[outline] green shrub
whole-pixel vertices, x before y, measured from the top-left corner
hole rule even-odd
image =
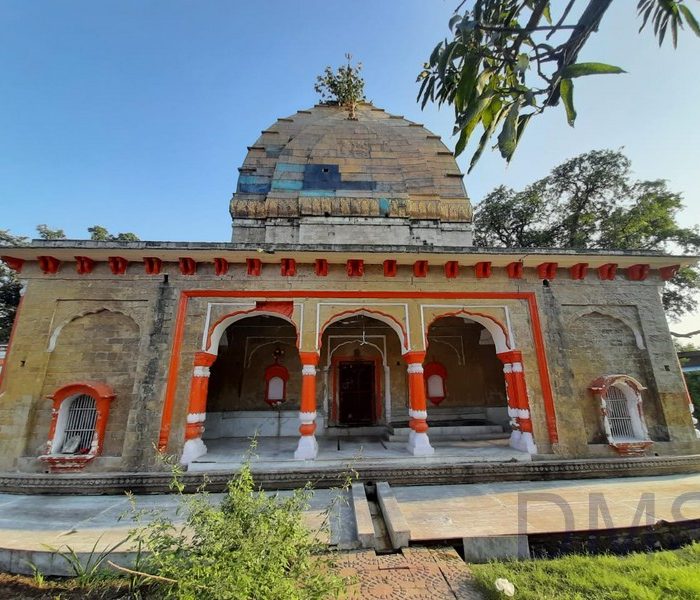
[[[189,497],[181,494],[185,519],[183,524],[175,524],[171,519],[161,516],[134,531],[133,537],[142,547],[144,558],[139,570],[157,576],[163,598],[209,600],[259,599],[310,600],[336,596],[344,586],[344,580],[334,573],[324,545],[303,524],[302,513],[309,504],[311,492],[308,487],[283,498],[255,490],[250,466],[246,464],[239,475],[230,481],[221,505],[215,505],[208,494],[202,491]]]

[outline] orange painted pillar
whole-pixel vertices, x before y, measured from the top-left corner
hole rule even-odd
[[[407,365],[409,394],[409,423],[411,430],[409,434],[408,450],[415,456],[433,455],[434,449],[430,444],[428,436],[427,411],[423,363],[426,353],[422,351],[410,351],[402,356]]]
[[[511,350],[496,355],[504,363],[504,374],[508,404],[508,414],[511,420],[512,431],[509,445],[516,449],[531,454],[537,454],[537,448],[534,442],[529,400],[524,374],[521,351]]]
[[[301,397],[299,417],[301,424],[299,428],[300,438],[294,455],[295,459],[306,460],[312,460],[316,458],[318,453],[318,446],[315,436],[316,425],[315,420],[317,415],[316,410],[316,377],[319,354],[315,352],[299,352],[302,365]]]
[[[186,465],[207,452],[206,446],[202,440],[202,435],[204,431],[204,424],[206,417],[206,407],[210,368],[218,356],[205,352],[196,352],[194,359],[194,366],[190,389],[189,404],[185,433],[185,442],[182,456],[180,460],[181,464]]]

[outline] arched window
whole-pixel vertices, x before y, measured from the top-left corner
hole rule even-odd
[[[283,366],[278,364],[274,364],[267,367],[265,371],[266,387],[265,398],[265,402],[271,406],[276,406],[286,401],[286,384],[289,378],[288,370]]]
[[[642,402],[642,391],[647,389],[632,377],[625,375],[607,375],[596,379],[589,387],[597,398],[600,406],[603,428],[609,444],[619,452],[626,455],[641,454],[653,443],[649,437],[644,418]]]
[[[54,452],[58,454],[89,454],[95,435],[95,427],[97,418],[96,399],[88,394],[80,394],[64,401],[60,410],[59,419],[53,445]]]
[[[110,404],[115,395],[111,388],[103,383],[80,382],[67,385],[60,388],[49,397],[53,402],[52,418],[48,438],[46,453],[38,458],[49,464],[52,471],[78,470],[101,453],[109,412]]]
[[[424,370],[424,376],[426,383],[426,394],[429,401],[436,406],[440,404],[445,398],[447,394],[446,387],[447,372],[445,368],[441,363],[436,362],[432,362],[425,365]]]

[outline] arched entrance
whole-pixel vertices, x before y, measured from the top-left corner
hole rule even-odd
[[[210,368],[206,405],[206,424],[202,439],[207,440],[237,437],[252,437],[296,436],[298,432],[298,416],[302,368],[296,344],[297,337],[295,326],[280,316],[252,314],[236,321],[226,327],[219,339],[217,356]]]
[[[445,316],[437,319],[429,326],[427,337],[427,351],[424,365],[428,408],[431,422],[435,424],[440,421],[456,423],[483,422],[503,426],[506,430],[510,429],[506,388],[502,361],[498,358],[494,338],[485,326],[467,317],[457,316]]]
[[[351,314],[332,322],[323,332],[321,338],[320,368],[323,379],[323,404],[329,426],[342,428],[379,426],[390,423],[393,415],[402,415],[407,418],[405,367],[400,359],[403,353],[402,343],[393,326],[368,314]]]

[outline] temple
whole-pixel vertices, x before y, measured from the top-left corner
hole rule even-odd
[[[324,440],[369,436],[418,465],[441,456],[449,442],[496,438],[513,454],[529,460],[614,459],[624,462],[631,457],[686,456],[700,453],[699,435],[660,299],[661,288],[682,266],[696,262],[692,258],[640,252],[474,247],[471,205],[453,153],[425,127],[364,102],[353,120],[339,106],[319,105],[276,121],[249,147],[230,206],[233,227],[231,243],[155,242],[34,241],[30,246],[3,249],[3,260],[18,273],[25,286],[0,382],[0,471],[7,473],[128,473],[157,471],[157,454],[166,451],[192,470],[215,447],[256,435],[262,447],[271,437],[290,471],[324,458]]]

